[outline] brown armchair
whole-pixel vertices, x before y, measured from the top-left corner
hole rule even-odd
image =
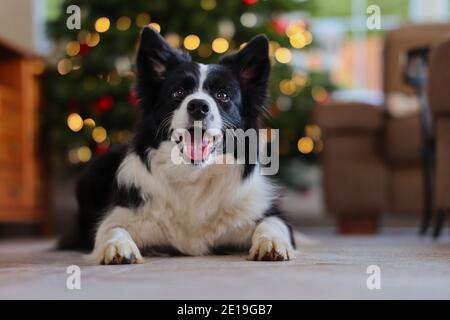
[[[450,213],[450,94],[449,90],[450,78],[450,37],[436,45],[432,50],[429,67],[428,96],[429,107],[433,115],[435,134],[436,155],[435,160],[435,170],[434,207],[437,213],[437,221],[434,236],[437,237],[442,229],[446,214]]]
[[[337,216],[339,229],[342,233],[357,232],[375,232],[378,218],[382,212],[411,214],[423,212],[426,206],[424,201],[430,201],[425,192],[422,162],[422,150],[423,140],[419,113],[396,119],[387,113],[385,107],[358,103],[332,103],[316,107],[314,120],[322,129],[324,134],[323,169],[323,176],[325,199],[328,210]],[[450,33],[450,24],[432,24],[428,25],[409,25],[389,32],[386,38],[384,54],[384,96],[397,92],[407,95],[415,94],[413,89],[404,83],[403,72],[406,54],[411,49],[431,46]]]

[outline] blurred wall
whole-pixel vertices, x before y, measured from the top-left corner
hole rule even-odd
[[[34,51],[33,30],[33,0],[0,0],[0,38],[5,40],[18,47],[27,51]]]

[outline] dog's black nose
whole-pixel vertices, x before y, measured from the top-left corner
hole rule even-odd
[[[187,106],[187,110],[192,119],[197,120],[201,120],[205,118],[209,113],[210,112],[210,108],[208,102],[204,100],[200,99],[194,99],[189,102]]]

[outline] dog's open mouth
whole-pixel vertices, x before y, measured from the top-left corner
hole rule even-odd
[[[222,137],[222,133],[218,130],[210,129],[206,129],[202,127],[192,127],[188,129],[178,130],[176,134],[176,141],[184,157],[189,160],[193,163],[203,163],[207,161],[212,153],[215,151],[215,147]]]

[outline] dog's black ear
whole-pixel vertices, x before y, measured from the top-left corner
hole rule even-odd
[[[270,71],[269,46],[267,37],[261,34],[256,36],[251,40],[240,50],[234,54],[226,56],[221,59],[221,64],[230,68],[237,74],[243,89],[247,91],[249,90],[257,94],[259,93],[265,96],[267,88]]]
[[[190,56],[171,47],[159,33],[151,27],[147,26],[141,31],[140,42],[136,60],[138,77],[137,82],[137,87],[139,98],[142,99],[151,96],[152,92],[156,92],[157,88],[161,81],[165,78],[167,73],[173,68],[180,63],[190,61]]]

